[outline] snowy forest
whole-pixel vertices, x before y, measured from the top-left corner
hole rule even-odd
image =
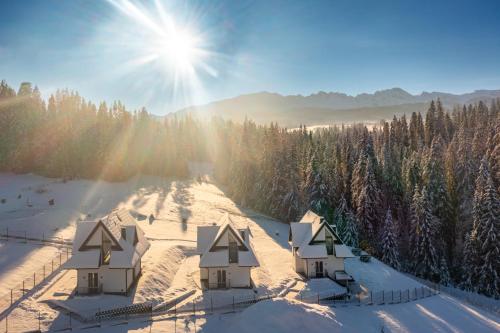
[[[68,90],[59,91],[44,101],[38,89],[29,83],[22,83],[17,92],[4,81],[0,82],[0,171],[22,173],[31,172],[50,177],[104,179],[118,182],[139,173],[173,177],[185,177],[188,173],[188,161],[213,161],[216,179],[235,202],[287,222],[296,221],[308,208],[325,217],[348,245],[362,248],[395,268],[444,285],[450,285],[500,298],[500,100],[456,107],[446,111],[440,101],[433,101],[425,112],[384,121],[370,130],[365,125],[335,126],[311,131],[304,127],[292,130],[273,124],[261,126],[247,120],[240,124],[216,118],[203,122],[188,116],[182,119],[160,118],[149,115],[145,109],[130,112],[119,102],[97,105]]]

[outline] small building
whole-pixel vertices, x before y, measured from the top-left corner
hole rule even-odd
[[[295,271],[308,278],[314,278],[329,277],[339,282],[344,283],[353,279],[351,276],[345,272],[344,265],[344,258],[354,257],[349,247],[344,244],[332,226],[328,224],[324,218],[309,210],[299,222],[291,222],[290,228],[289,240],[292,248],[292,252],[294,259],[294,267]]]
[[[77,286],[76,290],[78,294],[90,294],[101,293],[126,294],[137,280],[141,273],[141,258],[148,249],[150,244],[133,216],[126,210],[115,210],[108,215],[96,221],[82,221],[77,223],[76,232],[73,244],[72,258],[64,265],[65,269],[77,269]]]
[[[252,288],[251,272],[251,268],[260,266],[252,246],[252,236],[248,225],[236,225],[229,215],[225,214],[217,225],[207,226],[198,226],[197,233],[197,252],[200,256],[200,278],[202,286],[209,289],[222,288]]]

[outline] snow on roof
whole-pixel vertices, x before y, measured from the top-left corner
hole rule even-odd
[[[122,209],[113,211],[107,216],[97,221],[86,221],[78,222],[73,245],[73,256],[66,268],[95,268],[99,267],[100,253],[101,249],[94,246],[84,249],[82,247],[98,225],[102,225],[116,240],[121,250],[112,248],[109,266],[111,268],[132,268],[142,256],[149,248],[150,244],[141,228],[137,225],[136,221],[127,210]],[[122,238],[122,228],[125,229],[125,238]],[[92,264],[92,267],[84,266]]]
[[[207,250],[211,245],[215,239],[218,233],[220,226],[215,225],[217,226],[198,226],[197,231],[197,252],[198,254],[202,254],[207,251]]]
[[[100,249],[93,249],[93,250],[74,252],[72,256],[63,266],[66,269],[89,268],[99,268],[100,253]]]
[[[228,251],[206,251],[201,257],[199,266],[202,267],[225,267],[229,265],[229,256]]]
[[[201,255],[200,260],[200,267],[224,267],[229,265],[229,252],[228,248],[211,250],[225,232],[232,232],[238,243],[241,243],[245,251],[239,250],[238,253],[238,265],[244,267],[252,267],[259,266],[259,263],[255,255],[254,250],[251,244],[251,234],[247,224],[245,228],[245,226],[236,224],[229,214],[225,214],[221,219],[219,225],[213,226],[199,226],[197,229],[197,253]],[[245,236],[243,240],[239,231],[245,231]]]
[[[338,280],[353,280],[353,279],[350,275],[345,272],[341,271],[336,271],[335,274],[335,279]]]
[[[350,258],[355,257],[352,253],[350,248],[348,246],[341,244],[334,244],[335,252],[336,257],[346,258]]]
[[[310,210],[308,210],[301,219],[300,222],[301,223],[313,223],[318,224],[321,222],[322,218],[322,217]]]
[[[77,225],[74,239],[73,244],[73,253],[76,253],[88,236],[93,230],[95,227],[97,223],[97,221],[82,221],[77,223]]]
[[[238,262],[239,266],[244,267],[256,267],[260,266],[260,265],[254,253],[253,248],[252,250],[246,251],[239,251],[238,253],[239,259],[238,257]]]
[[[110,257],[109,268],[133,268],[141,256],[139,254],[132,245],[125,240],[121,239],[120,244],[123,250],[121,251],[117,251],[113,250]]]
[[[298,247],[303,243],[304,239],[308,238],[309,240],[312,236],[312,231],[311,224],[309,223],[302,223],[292,222],[290,225],[291,229],[292,239],[292,246],[294,247]]]
[[[318,258],[326,258],[328,257],[325,244],[320,244],[310,245],[308,244],[309,240],[306,239],[303,244],[299,247],[298,252],[298,253],[300,257],[305,259]]]
[[[334,235],[335,242],[342,242],[330,225],[320,216],[309,210],[302,218],[299,223],[295,222],[290,224],[291,236],[291,243],[293,247],[297,247],[297,253],[300,257],[305,259],[314,258],[328,258],[325,243],[313,244],[313,241],[316,235],[323,226],[332,232]],[[348,247],[342,244],[335,244],[335,256],[341,258],[354,257]]]

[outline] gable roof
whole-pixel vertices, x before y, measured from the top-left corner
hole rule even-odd
[[[354,257],[348,247],[344,245],[341,239],[331,225],[330,225],[320,216],[311,211],[308,211],[299,222],[292,222],[290,225],[290,232],[291,246],[297,248],[297,254],[302,258],[327,258],[328,256],[325,244],[315,244],[314,241],[323,228],[325,228],[334,236],[334,251],[336,257]]]
[[[131,268],[135,266],[137,262],[149,248],[150,244],[146,238],[142,229],[138,226],[136,221],[126,209],[112,211],[109,215],[95,221],[78,221],[73,244],[73,255],[69,261],[65,264],[65,268],[69,269],[74,268],[99,268],[101,252],[100,246],[90,246],[86,244],[99,229],[106,233],[112,241],[111,255],[109,265],[110,268]],[[125,238],[122,238],[122,229],[125,229]]]
[[[198,226],[197,243],[197,253],[201,255],[200,260],[200,267],[225,267],[229,265],[229,252],[228,247],[217,245],[225,234],[230,233],[235,239],[238,245],[238,265],[242,267],[255,267],[260,265],[255,255],[251,242],[251,233],[249,228],[236,225],[229,215],[225,214],[221,219],[219,225],[207,226]],[[245,231],[245,236],[243,239],[238,231]]]

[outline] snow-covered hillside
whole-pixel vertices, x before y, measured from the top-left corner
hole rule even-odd
[[[315,285],[302,282],[292,268],[292,258],[288,243],[288,225],[237,206],[215,184],[190,180],[180,181],[149,177],[137,177],[123,183],[94,182],[81,180],[64,182],[31,175],[1,174],[0,179],[0,199],[5,198],[6,202],[0,205],[0,228],[67,238],[72,237],[77,219],[93,219],[106,214],[113,208],[128,208],[138,217],[140,225],[151,242],[151,247],[143,259],[143,274],[135,290],[129,297],[108,295],[89,297],[69,297],[75,285],[75,272],[61,272],[22,301],[9,315],[9,332],[16,332],[39,328],[38,315],[42,330],[55,330],[67,327],[70,318],[55,308],[54,304],[83,313],[146,301],[161,304],[189,290],[195,293],[179,303],[179,308],[205,303],[212,297],[220,301],[246,295],[280,294],[280,298],[261,302],[235,313],[226,311],[209,314],[199,312],[194,316],[187,314],[174,320],[166,316],[158,316],[152,323],[139,319],[117,327],[103,322],[103,327],[88,329],[84,332],[227,332],[316,332],[322,330],[337,332],[389,332],[500,332],[499,318],[445,295],[437,295],[406,303],[366,306],[305,304],[296,299],[297,292],[286,293],[289,287],[299,280],[294,289],[308,291],[314,290]],[[253,236],[253,244],[261,266],[251,273],[256,290],[233,290],[202,292],[199,287],[198,256],[194,255],[197,226],[213,224],[227,211],[233,219],[248,222]],[[24,277],[29,277],[33,270],[60,250],[54,245],[16,241],[0,241],[0,289],[0,295],[6,293]],[[422,287],[419,283],[375,260],[365,264],[354,258],[346,262],[346,269],[364,289],[373,291]],[[73,317],[72,325],[76,328],[84,325]],[[48,205],[48,199],[55,199],[55,206]],[[155,220],[150,222],[145,216],[155,215]],[[0,321],[0,327],[5,327],[5,321]]]

